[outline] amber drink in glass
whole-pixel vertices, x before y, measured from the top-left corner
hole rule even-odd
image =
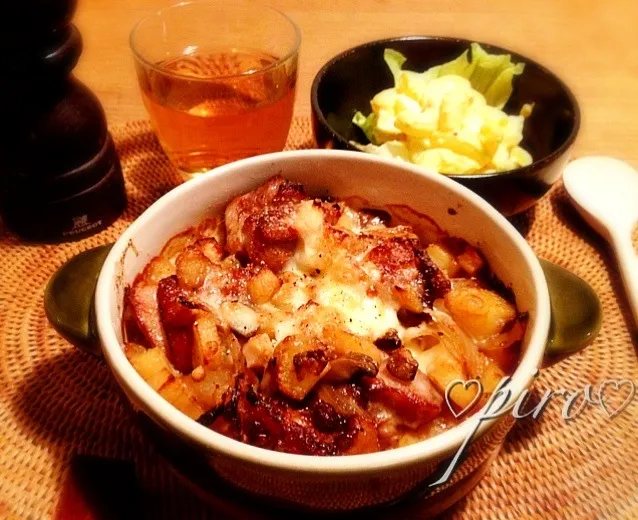
[[[288,17],[276,10],[248,3],[196,1],[179,4],[159,11],[141,20],[131,32],[131,41],[142,97],[158,139],[172,164],[187,178],[234,160],[283,149],[291,123],[295,93],[300,35],[298,28]]]

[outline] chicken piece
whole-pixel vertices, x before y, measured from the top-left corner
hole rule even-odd
[[[191,328],[177,328],[167,327],[166,334],[168,345],[167,354],[173,366],[183,374],[188,374],[193,370],[192,357],[192,353],[194,340]]]
[[[390,374],[387,369],[385,362],[376,378],[363,378],[362,382],[371,401],[378,402],[390,410],[403,425],[414,429],[430,421],[440,414],[443,400],[441,396],[434,388],[424,373],[418,370],[413,380],[408,382],[398,379]]]
[[[355,233],[336,226],[327,226],[324,231],[324,236],[326,243],[325,248],[329,250],[333,256],[332,264],[339,265],[335,255],[343,257],[349,256],[354,257],[364,254],[374,245],[373,237]],[[343,273],[346,277],[348,273]]]
[[[315,400],[303,407],[293,406],[287,401],[279,397],[270,397],[254,391],[253,384],[246,377],[239,377],[233,391],[227,395],[223,416],[212,424],[212,428],[243,442],[264,448],[289,453],[309,455],[344,455],[379,451],[379,445],[374,422],[364,414],[344,415],[327,403]]]
[[[182,373],[189,373],[192,369],[193,343],[194,339],[192,327],[197,317],[194,307],[188,298],[188,293],[180,287],[177,276],[173,275],[160,281],[157,288],[157,305],[163,328],[167,341],[166,353],[173,366]]]
[[[385,294],[385,300],[390,299],[398,303],[400,307],[412,312],[419,313],[423,311],[426,305],[430,305],[435,298],[443,296],[449,289],[449,282],[424,251],[420,250],[416,239],[407,237],[391,237],[383,240],[367,254],[367,259],[377,266],[381,274],[381,289],[380,294]]]
[[[157,293],[159,281],[174,274],[175,270],[173,265],[161,256],[153,259],[135,279],[132,285],[126,292],[132,313],[140,330],[151,346],[165,349],[167,345],[166,337],[162,325],[157,302]]]
[[[279,207],[267,208],[259,213],[250,216],[245,220],[244,231],[249,238],[244,247],[246,255],[253,263],[266,265],[275,272],[279,272],[286,263],[294,254],[299,236],[293,225],[296,206],[290,204]]]
[[[246,255],[254,263],[263,263],[277,273],[293,253],[299,236],[293,225],[296,205],[306,198],[300,185],[285,180],[280,176],[275,176],[253,191],[234,199],[227,207],[225,213],[225,220],[227,240],[227,249],[232,253]]]
[[[165,327],[191,327],[196,318],[195,311],[196,307],[190,300],[189,293],[180,287],[177,276],[173,275],[160,281],[157,288],[157,303],[162,322]]]
[[[279,175],[273,177],[253,191],[240,196],[231,201],[226,208],[224,217],[227,237],[226,247],[232,253],[243,251],[249,238],[244,231],[245,220],[252,215],[262,212],[266,207],[275,206],[289,202],[298,202],[305,199],[301,186],[287,181]]]

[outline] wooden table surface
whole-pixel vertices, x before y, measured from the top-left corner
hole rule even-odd
[[[271,0],[268,4],[285,12],[297,22],[302,32],[299,79],[295,110],[297,115],[310,115],[310,86],[314,76],[323,63],[339,52],[354,45],[378,38],[411,34],[450,35],[497,44],[537,60],[559,75],[573,90],[581,105],[583,125],[574,151],[576,155],[591,154],[613,155],[628,161],[638,168],[638,39],[635,30],[638,8],[638,0],[605,0],[598,2],[579,0],[529,0],[525,2],[508,0],[471,1],[463,0],[386,0],[337,2],[325,0]],[[147,117],[138,90],[127,37],[135,22],[151,11],[172,4],[177,0],[81,0],[75,20],[84,38],[85,50],[76,71],[77,76],[93,90],[102,102],[110,125]]]

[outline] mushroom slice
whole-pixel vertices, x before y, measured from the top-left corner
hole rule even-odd
[[[330,367],[324,378],[325,382],[336,383],[340,383],[347,382],[362,376],[375,377],[378,372],[378,364],[369,356],[355,352],[350,352],[342,356],[337,358],[330,362]]]

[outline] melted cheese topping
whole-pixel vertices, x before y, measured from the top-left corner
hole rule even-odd
[[[299,206],[294,224],[300,236],[297,249],[282,271],[288,279],[294,279],[286,294],[287,303],[298,312],[291,312],[289,317],[275,325],[275,342],[279,342],[287,336],[298,333],[305,320],[312,320],[315,316],[307,317],[301,309],[310,302],[328,311],[328,315],[340,317],[340,326],[354,334],[375,339],[394,328],[401,335],[404,330],[397,317],[396,309],[370,291],[380,274],[374,267],[364,263],[365,252],[350,256],[345,250],[330,248],[325,239],[325,224],[322,211],[313,205],[313,201],[304,201]],[[353,216],[349,207],[337,224],[355,235],[360,233],[359,223]]]
[[[333,308],[345,316],[345,327],[354,334],[376,338],[382,335],[390,328],[399,329],[401,328],[396,312],[389,306],[383,303],[380,298],[366,295],[365,288],[332,281],[328,278],[323,278],[316,288],[316,302],[323,306]]]
[[[280,342],[287,337],[293,335],[297,333],[299,329],[299,320],[292,318],[286,320],[278,322],[275,327],[275,344]]]

